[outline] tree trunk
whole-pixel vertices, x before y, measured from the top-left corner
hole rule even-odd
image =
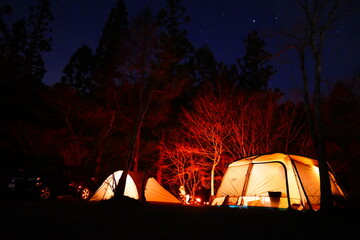
[[[136,137],[136,139],[134,149],[133,165],[133,169],[131,169],[135,172],[138,172],[139,164],[139,158],[140,152],[139,154],[140,148],[140,144],[141,136],[140,138],[141,132],[141,127],[139,127]]]
[[[315,120],[317,131],[317,137],[316,141],[318,161],[319,165],[320,182],[321,198],[321,202],[320,206],[322,210],[326,211],[332,208],[332,197],[330,181],[326,159],[325,148],[325,144],[323,132],[323,124],[321,104],[321,75],[320,54],[315,54],[316,67],[315,68]]]
[[[214,196],[215,195],[214,186],[214,178],[216,165],[214,164],[212,165],[211,174],[211,196]]]
[[[160,185],[162,184],[163,168],[164,160],[164,149],[165,135],[165,131],[163,128],[161,132],[161,137],[159,149],[159,160],[157,166],[156,179],[159,183]]]

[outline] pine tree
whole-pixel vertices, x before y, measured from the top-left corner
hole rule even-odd
[[[24,19],[21,19],[15,22],[10,29],[6,26],[2,19],[0,19],[0,68],[1,84],[4,86],[10,86],[17,82],[21,79],[23,71],[24,65],[24,53],[26,46],[26,23]],[[7,6],[0,10],[1,14],[11,14],[11,7]]]
[[[252,91],[255,91],[265,89],[267,86],[271,76],[275,74],[276,72],[272,66],[267,64],[269,59],[272,56],[264,50],[265,42],[259,38],[258,34],[256,31],[249,33],[247,37],[244,41],[246,49],[245,56],[238,60],[238,63],[241,71],[240,76],[240,86],[245,89]]]
[[[196,49],[194,54],[190,59],[190,65],[192,78],[195,80],[196,84],[197,84],[204,81],[214,81],[215,78],[218,73],[217,72],[217,63],[212,52],[208,46],[203,46],[203,47]]]
[[[190,21],[189,17],[185,15],[185,9],[182,5],[180,0],[168,0],[166,7],[161,9],[158,15],[158,23],[160,27],[164,29],[161,34],[160,39],[160,47],[162,50],[159,55],[159,62],[167,66],[173,70],[175,70],[175,66],[179,66],[179,63],[183,63],[185,59],[187,59],[192,51],[193,47],[187,37],[187,33],[186,29],[183,29],[182,26]]]
[[[84,45],[76,51],[71,58],[69,63],[66,66],[63,71],[64,74],[60,82],[77,90],[83,94],[91,92],[94,90],[95,84],[93,77],[94,67],[95,62],[93,54],[91,48],[86,45]]]
[[[128,28],[128,15],[127,11],[126,6],[123,0],[118,0],[115,7],[111,9],[108,19],[103,29],[102,35],[99,41],[98,46],[96,50],[96,59],[95,78],[97,82],[100,86],[109,85],[110,86],[120,79],[120,69],[126,59],[127,55],[126,51],[126,42],[128,38],[129,33]]]
[[[26,48],[24,52],[25,60],[24,76],[24,81],[31,83],[41,83],[43,77],[46,72],[43,58],[41,53],[51,51],[51,42],[53,40],[46,35],[53,30],[49,26],[49,22],[54,19],[50,8],[50,0],[39,0],[38,4],[35,7],[31,6],[30,9],[30,15],[27,22],[27,44]]]

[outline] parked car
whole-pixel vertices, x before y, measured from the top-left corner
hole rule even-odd
[[[82,200],[88,200],[94,192],[96,185],[93,177],[85,176],[72,176],[60,171],[43,171],[33,170],[17,169],[15,170],[11,170],[2,175],[2,187],[6,197],[15,198],[32,198],[45,200],[55,198],[59,196],[71,195]]]

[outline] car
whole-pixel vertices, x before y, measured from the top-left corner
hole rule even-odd
[[[94,178],[89,176],[70,175],[60,171],[43,171],[33,170],[18,169],[9,171],[2,178],[2,189],[7,198],[28,198],[44,200],[53,199],[60,196],[67,196],[69,195],[86,201],[90,199],[96,188],[96,184]]]

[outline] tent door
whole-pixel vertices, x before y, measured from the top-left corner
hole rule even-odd
[[[269,162],[253,162],[250,173],[247,180],[246,187],[244,185],[245,193],[242,195],[249,198],[249,199],[254,198],[252,202],[248,201],[248,205],[254,204],[254,206],[261,206],[261,204],[257,198],[270,200],[270,206],[276,206],[277,204],[272,201],[280,200],[280,196],[276,197],[277,196],[273,196],[279,194],[286,197],[286,201],[284,198],[279,207],[284,206],[288,208],[290,207],[290,193],[289,189],[288,176],[286,167],[284,163],[279,161],[273,161]]]

